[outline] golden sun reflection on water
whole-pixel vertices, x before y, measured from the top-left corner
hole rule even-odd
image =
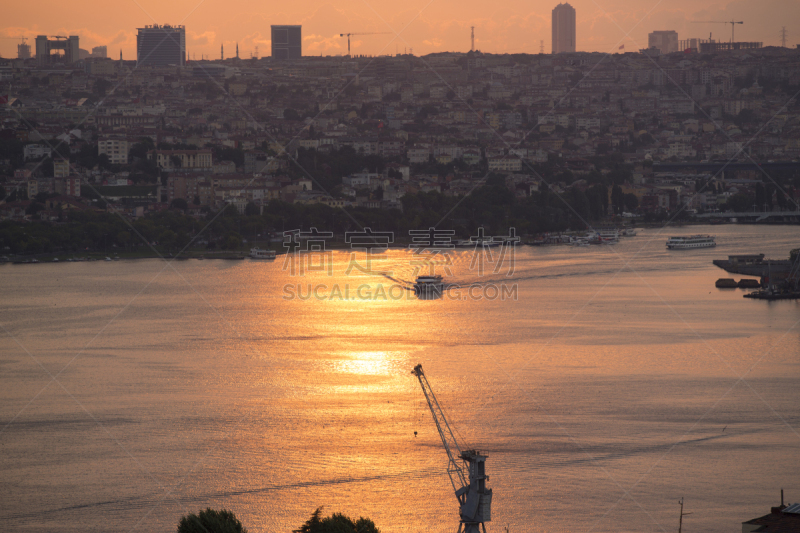
[[[378,351],[376,352],[357,352],[347,355],[348,358],[333,362],[333,367],[336,372],[352,374],[369,375],[379,375],[388,376],[397,370],[390,357],[387,352]],[[392,358],[396,360],[396,357]]]

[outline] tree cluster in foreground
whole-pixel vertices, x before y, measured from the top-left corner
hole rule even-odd
[[[177,533],[248,533],[236,516],[233,512],[223,509],[218,511],[208,508],[196,514],[191,513],[182,517],[178,525]],[[330,516],[322,517],[322,507],[316,509],[305,523],[292,533],[381,533],[372,520],[361,517],[355,520],[340,513],[334,513]]]

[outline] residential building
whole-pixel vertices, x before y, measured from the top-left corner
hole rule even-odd
[[[153,150],[148,153],[148,160],[155,161],[158,167],[168,171],[183,170],[213,171],[213,167],[212,154],[211,150]]]
[[[128,164],[128,155],[130,148],[130,144],[128,140],[122,137],[116,137],[107,136],[98,140],[98,155],[106,154],[112,164]]]

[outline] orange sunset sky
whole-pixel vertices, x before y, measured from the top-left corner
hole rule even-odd
[[[49,2],[5,2],[0,29],[0,36],[80,35],[80,47],[89,50],[94,46],[107,45],[109,56],[117,58],[121,49],[125,59],[135,59],[136,28],[148,24],[185,24],[187,32],[187,49],[191,58],[205,56],[218,60],[222,43],[227,57],[232,56],[238,41],[241,57],[250,57],[257,45],[260,57],[270,55],[270,24],[303,24],[303,55],[337,55],[346,53],[346,40],[338,35],[347,32],[399,32],[399,38],[392,34],[352,37],[352,54],[392,54],[412,49],[415,55],[446,51],[469,51],[471,26],[475,26],[476,49],[493,53],[538,53],[543,40],[545,53],[550,53],[550,14],[557,1],[506,0],[499,2],[471,0],[345,0],[333,3],[323,0],[284,2],[245,0],[113,0],[75,0]],[[736,26],[736,41],[761,41],[766,45],[780,46],[780,31],[784,25],[788,33],[787,46],[795,47],[800,41],[800,0],[715,1],[695,0],[571,0],[577,12],[577,46],[580,51],[617,52],[623,43],[627,52],[646,47],[648,32],[656,30],[677,30],[680,39],[696,37],[730,40],[730,25],[691,23],[696,20],[704,21],[743,20],[745,24]],[[0,39],[0,56],[16,57],[16,40],[5,38]]]

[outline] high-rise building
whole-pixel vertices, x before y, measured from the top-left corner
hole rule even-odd
[[[23,41],[17,46],[18,54],[18,59],[31,59],[31,47],[27,43]]]
[[[37,63],[41,66],[62,62],[67,64],[76,62],[80,59],[79,36],[59,37],[50,40],[46,35],[40,35],[36,37],[36,55]],[[63,49],[63,55],[60,53]]]
[[[667,54],[679,51],[678,33],[674,31],[670,30],[668,31],[657,31],[651,32],[648,36],[648,49],[656,48],[660,50],[661,54]]]
[[[91,56],[97,58],[107,58],[107,47],[105,46],[98,46],[92,48]]]
[[[170,65],[185,66],[186,56],[185,26],[151,25],[143,28],[138,28],[137,43],[137,66],[145,65],[154,66],[165,66]]]
[[[568,3],[564,3],[556,6],[552,11],[552,53],[576,52],[576,13],[574,8]]]
[[[300,25],[273,25],[271,28],[272,50],[272,58],[275,60],[298,59],[302,57],[302,34]]]

